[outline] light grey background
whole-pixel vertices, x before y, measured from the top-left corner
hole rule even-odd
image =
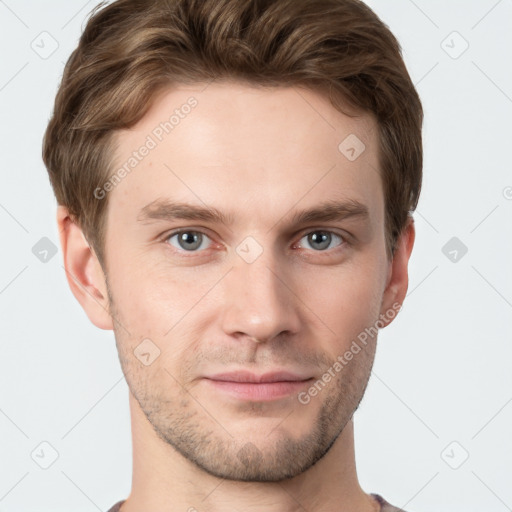
[[[380,336],[373,374],[359,410],[355,414],[357,467],[361,484],[367,492],[376,492],[409,512],[512,511],[512,374],[511,369],[512,287],[512,178],[510,152],[512,144],[512,0],[389,0],[368,2],[400,40],[408,67],[422,99],[426,115],[424,129],[424,181],[421,201],[415,215],[417,236],[410,264],[410,287],[402,313]],[[119,365],[112,332],[94,328],[67,287],[60,250],[53,258],[35,245],[44,237],[59,245],[55,217],[56,205],[41,158],[41,142],[65,61],[76,45],[84,20],[97,1],[67,0],[0,0],[0,64],[1,149],[0,227],[1,231],[0,308],[2,330],[0,363],[0,512],[105,510],[129,494],[131,483],[131,440],[127,387]],[[54,449],[59,457],[46,469],[40,467],[51,463]],[[461,243],[468,249],[462,256]]]

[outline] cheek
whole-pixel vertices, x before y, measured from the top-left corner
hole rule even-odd
[[[340,344],[344,345],[355,337],[378,318],[380,307],[382,289],[379,265],[373,261],[361,261],[357,263],[346,264],[322,273],[313,269],[303,282],[305,303],[315,314],[319,318],[319,322],[330,328],[335,333]]]
[[[172,312],[180,309],[179,302],[183,300],[183,295],[177,292],[179,284],[174,282],[170,275],[157,272],[155,268],[137,258],[130,258],[130,254],[118,255],[116,265],[111,269],[109,279],[112,293],[115,303],[117,314],[121,316],[132,338],[141,335],[149,337],[157,333],[160,337],[167,325],[167,331],[171,326]]]
[[[188,324],[190,320],[208,301],[208,293],[222,275],[222,271],[212,267],[207,272],[189,267],[172,265],[163,258],[158,259],[126,254],[118,259],[118,264],[113,268],[109,279],[116,308],[116,312],[120,317],[133,338],[148,337],[167,341],[175,336],[182,326]]]

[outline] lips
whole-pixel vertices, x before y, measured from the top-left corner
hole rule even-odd
[[[291,395],[299,392],[313,380],[314,378],[286,371],[276,371],[258,375],[247,371],[237,371],[233,372],[216,374],[203,379],[215,390],[238,400],[253,401],[269,401],[287,398]]]
[[[235,371],[237,372],[222,373],[207,377],[212,380],[228,382],[251,383],[264,383],[287,382],[293,382],[309,380],[312,377],[299,375],[286,371],[279,371],[271,372],[259,375],[245,371]]]

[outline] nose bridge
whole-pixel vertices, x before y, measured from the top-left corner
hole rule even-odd
[[[227,334],[242,333],[258,341],[270,340],[284,331],[290,333],[297,332],[299,319],[296,305],[296,299],[291,290],[292,286],[284,271],[286,262],[269,247],[265,247],[249,237],[239,244],[234,255],[234,265],[232,270],[226,278],[225,287],[225,307],[223,317],[223,329]]]

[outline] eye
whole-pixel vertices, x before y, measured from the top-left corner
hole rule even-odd
[[[200,248],[205,249],[209,247],[209,244],[205,247],[203,243],[207,240],[212,241],[205,234],[198,231],[188,230],[184,230],[173,233],[171,233],[165,240],[178,249],[190,252],[199,252],[195,250]]]
[[[334,237],[342,241],[337,246],[341,245],[345,242],[341,236],[329,231],[320,230],[316,230],[309,233],[300,239],[302,240],[306,238],[309,245],[319,251],[324,251],[327,249],[329,249]]]

